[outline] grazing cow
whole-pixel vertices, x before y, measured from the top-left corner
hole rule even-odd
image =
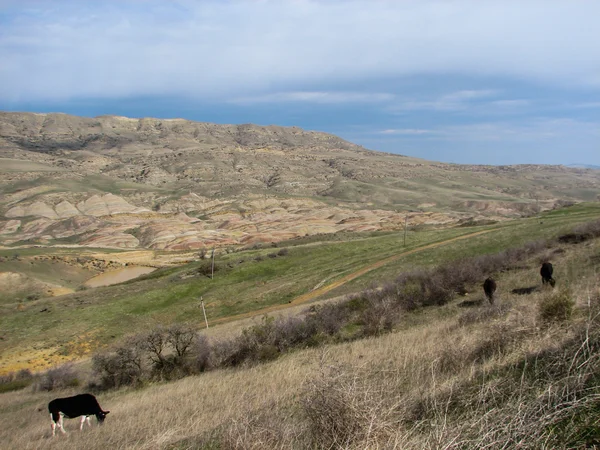
[[[540,274],[542,278],[542,283],[545,284],[550,284],[553,288],[555,285],[555,281],[552,277],[553,271],[553,267],[551,263],[549,262],[544,262],[541,267]]]
[[[48,407],[51,417],[52,436],[55,436],[55,431],[57,426],[64,435],[66,433],[63,426],[63,417],[72,418],[81,416],[80,427],[81,431],[85,421],[91,426],[89,416],[95,415],[99,424],[103,422],[106,416],[111,411],[103,411],[95,397],[91,394],[81,394],[75,396],[55,399],[48,403]]]
[[[493,304],[494,300],[494,294],[496,290],[497,286],[495,281],[493,278],[489,277],[483,282],[483,287],[485,295],[490,303]]]

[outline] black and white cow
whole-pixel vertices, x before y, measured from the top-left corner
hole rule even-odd
[[[57,426],[63,434],[66,433],[63,426],[63,417],[74,418],[81,416],[80,425],[81,431],[86,421],[90,427],[91,425],[89,416],[95,415],[100,425],[103,422],[106,416],[111,411],[103,411],[95,397],[91,394],[87,393],[69,397],[55,399],[49,402],[48,407],[51,417],[52,436],[55,436],[55,431]]]
[[[555,285],[555,281],[552,276],[553,272],[553,265],[549,262],[544,262],[541,267],[540,272],[540,274],[542,278],[542,283],[545,284],[550,284],[553,288]]]

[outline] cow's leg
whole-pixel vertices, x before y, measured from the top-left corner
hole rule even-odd
[[[82,430],[87,417],[88,416],[83,415],[81,416],[80,425],[80,431]]]
[[[90,416],[86,416],[86,420],[89,427],[91,427],[91,423]]]
[[[51,422],[52,436],[54,437],[55,435],[56,423],[54,419],[54,416],[51,412]]]
[[[64,417],[61,413],[59,419],[58,424],[60,431],[64,434],[66,434],[66,432],[63,425]]]

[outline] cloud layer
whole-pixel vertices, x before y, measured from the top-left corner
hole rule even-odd
[[[492,2],[470,1],[268,1],[127,1],[81,2],[60,0],[48,2],[26,1],[3,3],[0,18],[0,52],[3,62],[0,66],[0,100],[16,102],[29,100],[166,95],[192,96],[197,98],[256,99],[280,101],[287,95],[272,92],[311,92],[309,100],[319,103],[342,99],[320,94],[316,85],[429,74],[457,74],[473,76],[509,77],[560,86],[600,87],[600,27],[596,24],[600,13],[600,3],[581,1],[512,1]],[[355,94],[354,99],[360,102],[366,99]],[[272,97],[260,96],[267,91]]]
[[[0,109],[54,111],[90,116],[108,114],[132,116],[178,117],[209,122],[293,125],[335,133],[369,148],[452,162],[493,163],[502,164],[526,162],[564,163],[583,162],[600,165],[600,26],[600,2],[577,0],[480,1],[472,0],[115,0],[94,1],[68,0],[0,0]]]

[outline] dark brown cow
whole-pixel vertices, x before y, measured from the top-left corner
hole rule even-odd
[[[540,272],[540,274],[542,278],[542,282],[545,286],[545,284],[550,284],[553,288],[555,285],[555,281],[552,277],[553,271],[553,265],[549,262],[544,262],[541,267]]]
[[[497,288],[497,285],[494,279],[490,277],[489,277],[484,281],[483,286],[484,292],[486,297],[491,304],[493,304],[494,300],[494,294]]]

